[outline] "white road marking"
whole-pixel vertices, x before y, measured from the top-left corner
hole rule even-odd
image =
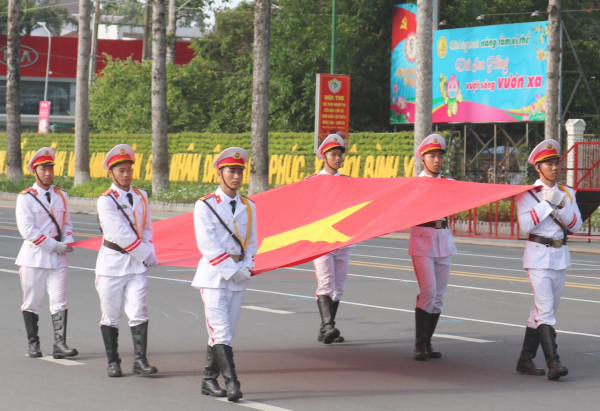
[[[485,343],[496,342],[492,340],[487,340],[474,338],[459,336],[444,334],[440,334],[436,333],[432,336],[442,338],[459,340],[463,341],[479,343]]]
[[[0,237],[5,238],[15,239],[22,240],[22,237],[9,236],[1,235],[0,236]]]
[[[270,405],[264,404],[243,399],[233,403],[227,400],[227,398],[218,398],[215,400],[219,401],[232,404],[233,405],[237,405],[257,410],[266,411],[291,411],[291,410],[283,408]]]
[[[455,288],[459,288],[494,292],[514,294],[521,295],[533,296],[532,293],[495,289],[478,287],[449,284],[448,283],[448,287]],[[417,283],[417,280],[410,280],[384,277],[364,275],[352,274],[348,274],[349,277],[360,277],[393,281],[405,282],[410,283]],[[560,300],[568,300],[582,302],[596,303],[600,304],[600,301],[583,299],[571,298],[562,296]],[[314,272],[314,270],[308,269],[303,269],[291,267],[286,267],[285,270],[294,270]]]
[[[242,306],[242,308],[243,308],[260,311],[268,312],[278,314],[294,314],[294,312],[288,311],[279,310],[262,307],[256,306]]]
[[[193,271],[193,272],[197,271],[197,269],[191,268],[187,269],[177,269],[165,270],[168,272],[174,272],[189,271]]]
[[[460,255],[480,257],[491,258],[503,259],[512,260],[517,260],[522,261],[522,257],[508,257],[504,256],[484,255],[473,254],[469,253],[458,252],[453,255]],[[408,248],[390,247],[383,246],[367,245],[359,243],[356,245],[360,247],[365,247],[386,249],[401,250],[408,251]],[[578,262],[572,261],[572,264],[587,266],[588,264],[582,264],[585,263],[592,263],[588,265],[593,267],[598,266],[592,261],[584,261]]]
[[[19,271],[13,270],[4,269],[0,269],[0,272],[6,272],[8,273],[19,274]]]
[[[85,363],[64,359],[54,359],[53,356],[49,355],[43,355],[43,357],[35,358],[38,359],[43,360],[67,366],[81,365],[85,365]],[[28,357],[28,353],[24,355]]]

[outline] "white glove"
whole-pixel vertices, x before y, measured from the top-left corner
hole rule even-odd
[[[544,200],[556,206],[557,206],[562,202],[562,198],[559,191],[555,188],[551,188],[544,186],[542,190],[542,196],[543,200]]]
[[[66,252],[68,253],[72,253],[74,250],[75,249],[71,246],[67,246],[67,248]]]
[[[243,267],[236,271],[232,277],[236,283],[241,283],[249,281],[251,278],[251,274],[247,267]]]
[[[59,242],[58,241],[54,247],[53,251],[57,252],[57,253],[62,255],[68,253],[66,252],[70,252],[69,249],[70,247],[72,251],[72,247],[68,246],[65,243]]]
[[[154,253],[151,253],[146,259],[143,263],[147,268],[155,267],[158,265],[158,261],[157,260]]]

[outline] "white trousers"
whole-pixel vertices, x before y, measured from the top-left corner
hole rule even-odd
[[[235,335],[238,322],[241,312],[241,307],[243,295],[243,291],[232,291],[226,288],[201,288],[200,291],[204,305],[207,329],[209,337],[208,340],[208,345],[222,344],[231,346]]]
[[[21,307],[21,311],[29,311],[39,315],[41,311],[45,292],[47,291],[49,298],[50,313],[53,314],[67,309],[66,289],[67,281],[67,268],[49,269],[20,266],[20,277],[23,293],[23,303]]]
[[[443,308],[443,301],[449,280],[451,264],[451,256],[441,257],[432,257],[412,256],[413,266],[416,275],[420,290],[416,300],[416,308],[419,308],[429,313],[434,314],[441,313]]]
[[[541,324],[546,324],[552,326],[556,324],[555,315],[558,309],[560,299],[564,290],[566,274],[567,270],[539,269],[530,268],[526,270],[533,290],[534,298],[534,305],[531,309],[527,323],[527,327],[536,328]]]
[[[331,252],[314,260],[315,271],[318,284],[316,292],[317,297],[323,295],[331,297],[334,302],[341,300],[345,287],[349,268],[350,256],[350,248],[343,248]]]
[[[124,298],[124,309],[129,319],[129,326],[133,327],[148,321],[146,298],[148,286],[148,282],[146,274],[131,274],[122,276],[110,276],[96,275],[96,288],[100,298],[102,317],[99,324],[113,327],[117,327],[121,320]]]

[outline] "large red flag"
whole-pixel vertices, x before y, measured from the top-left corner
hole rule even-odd
[[[532,188],[531,186],[486,184],[431,178],[342,178],[324,175],[319,176],[264,192],[250,197],[256,202],[258,238],[259,249],[253,274],[304,263],[336,249],[450,215],[518,194]],[[196,267],[201,257],[196,244],[192,212],[154,223],[154,243],[158,260],[161,265]],[[96,250],[101,247],[101,237],[77,242],[73,246]]]

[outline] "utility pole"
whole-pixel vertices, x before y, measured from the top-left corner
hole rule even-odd
[[[544,139],[550,139],[559,140],[560,130],[559,118],[560,96],[560,62],[562,49],[560,44],[561,30],[561,0],[549,0],[548,10],[548,21],[549,25],[548,42],[547,72],[546,89],[545,118],[545,132]]]
[[[177,0],[169,0],[168,20],[167,39],[167,53],[166,55],[167,63],[175,63],[176,36],[177,8]]]
[[[90,29],[91,0],[79,0],[79,17],[76,85],[75,135],[75,166],[74,185],[79,185],[90,179],[89,158],[89,97]]]
[[[20,0],[9,0],[8,4],[7,49],[6,118],[7,124],[6,128],[7,138],[7,177],[9,181],[21,181],[23,177],[23,173],[21,153],[21,132],[20,89],[20,57],[21,7]]]
[[[98,36],[99,22],[100,18],[99,14],[100,10],[100,0],[95,0],[95,6],[93,22],[92,34],[91,57],[90,63],[89,80],[89,85],[92,82],[96,73],[97,63]]]
[[[152,157],[152,189],[154,193],[170,188],[169,177],[169,166],[168,143],[167,127],[168,123],[167,110],[166,57],[166,43],[165,0],[154,0],[153,14],[152,19]]]
[[[270,22],[271,0],[256,0],[254,8],[255,18],[254,22],[253,79],[251,136],[251,163],[249,193],[253,194],[265,191],[270,188],[268,179],[269,167],[268,144],[269,98],[269,64]]]
[[[150,58],[149,48],[151,48],[149,38],[150,40],[150,34],[151,30],[150,26],[151,18],[151,6],[152,0],[146,0],[144,19],[143,43],[142,57],[142,61]]]
[[[335,74],[336,68],[336,42],[337,20],[337,0],[332,0],[332,23],[331,46],[331,64],[330,68],[331,74]]]
[[[432,26],[433,0],[417,0],[417,64],[416,87],[416,98],[414,134],[414,146],[415,150],[428,135],[432,133],[432,51],[433,33]],[[415,160],[414,167],[415,176],[418,176],[423,169],[421,161]]]

